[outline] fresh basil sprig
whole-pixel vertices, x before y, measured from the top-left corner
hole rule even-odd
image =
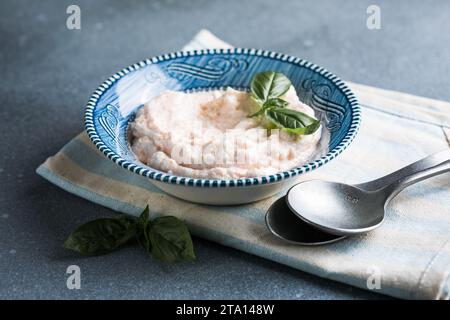
[[[287,107],[289,103],[286,101],[280,98],[274,98],[270,99],[260,105],[260,110],[259,110],[248,117],[253,117],[262,115],[266,112],[265,111],[271,108],[283,108]]]
[[[299,135],[306,135],[314,133],[320,126],[320,121],[302,112],[288,108],[289,103],[281,98],[289,89],[291,85],[290,81],[284,74],[271,71],[267,71],[256,74],[253,78],[251,84],[251,93],[253,100],[259,105],[259,110],[248,117],[264,116],[270,123],[287,132]]]
[[[286,131],[290,133],[302,135],[306,135],[314,133],[319,127],[321,122],[314,118],[313,118],[306,114],[292,109],[284,108],[270,108],[266,110],[266,117],[272,121],[276,125]]]
[[[127,244],[129,244],[138,240],[147,251],[156,258],[167,263],[174,263],[193,260],[195,259],[192,240],[188,229],[184,222],[173,216],[163,216],[150,220],[149,207],[147,206],[138,218],[125,215],[121,215],[114,218],[107,218],[97,219],[86,223],[78,227],[72,232],[64,243],[64,247],[85,255],[102,255],[113,251]]]
[[[265,71],[255,75],[251,83],[251,91],[255,99],[263,103],[267,102],[271,99],[278,98],[284,94],[288,91],[291,84],[290,80],[284,75],[285,74],[269,71]]]
[[[150,220],[149,215],[148,205],[139,218],[139,223],[142,230],[141,242],[148,252],[158,259],[167,263],[176,263],[184,261],[194,260],[195,258],[192,241],[188,228],[181,220],[173,216],[165,216],[159,217],[153,220]]]
[[[80,226],[73,231],[64,243],[65,248],[87,255],[99,255],[109,253],[130,242],[134,239],[137,232],[137,225],[134,218],[122,215],[115,218],[102,218],[88,222]]]

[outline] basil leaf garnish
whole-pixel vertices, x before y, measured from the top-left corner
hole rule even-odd
[[[313,133],[320,127],[320,121],[304,113],[288,108],[289,103],[281,98],[289,89],[291,85],[290,81],[284,74],[271,71],[265,71],[255,75],[251,83],[251,92],[253,100],[259,105],[259,110],[250,115],[250,118],[264,115],[268,121],[265,121],[265,127],[271,127],[274,125],[279,128],[292,134],[305,135]]]
[[[185,224],[177,218],[172,216],[163,216],[153,220],[148,227],[147,235],[151,245],[151,252],[154,257],[164,262],[173,263],[190,260],[194,260],[195,256],[191,237]]]
[[[141,228],[145,228],[145,227],[150,221],[150,212],[148,204],[140,215],[139,214],[138,221],[139,225]]]
[[[150,213],[148,205],[147,205],[143,212],[140,215],[138,219],[139,227],[140,231],[138,237],[138,239],[141,244],[146,250],[149,253],[151,249],[151,245],[147,234],[148,227],[151,221],[150,220]]]
[[[271,99],[270,99],[263,105],[267,108],[286,108],[289,104],[288,102],[280,98],[273,98]]]
[[[267,72],[262,72],[255,75],[251,83],[251,92],[254,98],[259,102],[264,103],[271,99],[280,97],[281,96],[288,91],[291,84],[290,80],[283,74],[271,71],[265,71]]]
[[[188,229],[184,222],[172,216],[167,216],[161,217],[151,220],[149,207],[147,206],[138,218],[122,215],[116,218],[105,218],[94,220],[80,226],[73,232],[70,235],[64,244],[65,248],[87,255],[98,255],[108,253],[128,243],[137,238],[143,247],[156,258],[168,263],[174,263],[184,261],[189,261],[195,259],[192,240]]]
[[[274,98],[265,102],[262,107],[258,111],[254,113],[249,116],[250,118],[262,115],[267,109],[272,108],[284,108],[288,106],[289,104],[288,102],[280,98]]]
[[[291,133],[298,134],[306,135],[314,133],[318,129],[320,125],[320,121],[304,113],[300,112],[296,110],[285,108],[271,108],[266,111],[266,116],[276,125],[286,131]]]
[[[85,255],[99,255],[111,252],[127,243],[135,237],[137,228],[136,222],[134,218],[122,215],[116,218],[104,218],[94,220],[80,226],[72,232],[65,242],[63,247],[78,252]]]

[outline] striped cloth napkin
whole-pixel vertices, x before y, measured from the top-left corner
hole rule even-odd
[[[276,197],[248,205],[225,207],[199,205],[176,199],[157,189],[145,178],[120,168],[97,151],[85,134],[81,133],[37,169],[38,174],[67,191],[94,202],[120,212],[137,215],[149,202],[155,215],[174,215],[187,221],[192,234],[320,276],[400,298],[433,299],[449,299],[450,291],[450,181],[448,173],[409,187],[390,203],[385,221],[381,227],[369,233],[345,239],[336,243],[315,247],[304,247],[286,243],[272,236],[264,225],[264,213]],[[350,83],[362,106],[363,112],[360,132],[356,139],[344,153],[327,165],[303,176],[302,179],[322,179],[354,183],[359,183],[382,176],[432,153],[448,148],[450,143],[450,103]],[[230,46],[203,29],[183,50]]]

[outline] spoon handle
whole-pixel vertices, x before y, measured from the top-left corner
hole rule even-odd
[[[357,185],[360,188],[369,191],[375,191],[384,189],[387,199],[390,200],[402,190],[407,187],[413,184],[431,177],[450,171],[450,149],[445,150],[434,154],[411,164],[397,171],[375,180]]]

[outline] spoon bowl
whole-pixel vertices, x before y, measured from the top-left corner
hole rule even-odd
[[[325,232],[336,235],[350,235],[369,231],[374,229],[380,225],[384,218],[384,209],[385,197],[380,193],[366,191],[357,187],[340,183],[331,182],[316,180],[311,180],[293,186],[287,193],[287,204],[292,212],[299,218],[311,225]]]
[[[265,218],[267,226],[272,233],[278,237],[294,244],[307,245],[311,246],[316,245],[320,245],[335,242],[344,238],[343,236],[338,236],[327,233],[313,227],[296,216],[290,209],[287,204],[285,197],[281,197],[273,203],[267,212]]]

